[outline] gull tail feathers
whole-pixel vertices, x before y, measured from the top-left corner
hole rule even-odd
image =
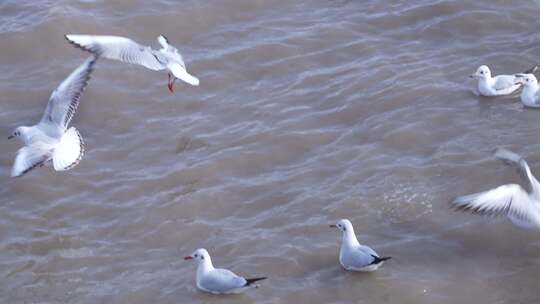
[[[373,255],[371,256],[375,259],[371,262],[371,265],[378,264],[382,263],[383,262],[392,258],[393,257],[380,257]]]
[[[253,285],[253,283],[263,280],[267,279],[267,277],[259,277],[255,278],[246,278],[246,282],[245,286],[255,286],[255,287],[258,285]]]
[[[68,170],[76,166],[80,161],[84,153],[84,143],[82,138],[79,132],[73,127],[70,127],[62,137],[59,143],[56,147],[53,153],[52,157],[54,169],[57,171],[63,171]]]

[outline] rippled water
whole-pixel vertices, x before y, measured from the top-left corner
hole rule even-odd
[[[490,65],[494,73],[519,72],[540,61],[540,3],[536,1],[406,1],[391,4],[386,1],[264,1],[260,0],[194,1],[123,1],[119,0],[55,1],[5,0],[0,3],[0,86],[1,96],[0,133],[7,136],[17,125],[37,123],[52,89],[88,55],[64,42],[64,33],[118,34],[157,47],[156,36],[164,33],[181,51],[191,72],[202,80],[199,88],[178,83],[174,95],[166,91],[166,74],[102,59],[98,63],[73,123],[85,137],[87,153],[78,167],[62,174],[47,168],[37,169],[20,179],[8,178],[18,143],[0,139],[0,302],[7,303],[414,303],[537,303],[540,299],[537,288],[540,271],[540,239],[538,232],[517,229],[505,220],[493,220],[452,212],[446,203],[454,197],[519,179],[516,173],[491,158],[492,149],[502,145],[526,156],[534,169],[540,170],[538,134],[540,111],[524,110],[516,98],[485,99],[472,94],[469,76],[481,63]],[[198,247],[208,248],[217,266],[226,267],[244,275],[269,275],[262,288],[240,296],[218,298],[198,292],[194,285],[195,265],[181,259]],[[327,226],[340,217],[350,217],[362,242],[372,245],[379,253],[395,257],[374,274],[358,274],[342,271],[337,262],[339,234]]]

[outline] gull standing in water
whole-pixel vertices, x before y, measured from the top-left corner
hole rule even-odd
[[[478,79],[478,91],[480,95],[487,96],[500,96],[512,94],[520,88],[521,84],[516,82],[516,74],[510,75],[499,75],[492,77],[491,72],[488,66],[483,65],[478,68],[474,74],[469,77]],[[527,74],[532,73],[537,70],[538,66],[535,66],[523,73]]]
[[[18,126],[7,139],[18,137],[24,146],[18,150],[11,173],[12,177],[21,176],[36,167],[44,165],[47,161],[52,161],[55,171],[62,171],[70,169],[79,164],[84,152],[84,145],[81,135],[74,127],[67,128],[78,106],[81,95],[87,85],[94,64],[97,58],[92,56],[76,69],[53,91],[41,120],[38,124],[31,126]]]
[[[476,214],[492,216],[506,216],[517,226],[525,228],[533,228],[540,229],[540,184],[531,171],[526,161],[519,155],[513,152],[503,149],[498,149],[493,156],[517,168],[527,183],[528,192],[519,184],[511,184],[503,185],[487,191],[459,197],[454,200],[452,204],[457,210],[468,211]]]
[[[187,72],[185,64],[181,55],[175,47],[169,44],[168,39],[161,34],[157,39],[162,48],[157,51],[148,46],[143,46],[128,38],[117,36],[85,35],[73,35],[69,34],[65,36],[68,41],[74,45],[99,56],[128,63],[138,64],[152,70],[161,70],[168,69],[168,88],[173,93],[173,86],[176,79],[180,79],[194,86],[199,86],[199,79],[191,75]]]
[[[523,89],[521,93],[520,97],[522,104],[527,107],[540,108],[540,96],[538,82],[536,77],[532,74],[517,74],[516,83],[523,85]]]
[[[384,261],[391,259],[391,257],[380,257],[374,250],[367,246],[361,245],[358,241],[351,223],[348,219],[341,219],[335,224],[329,226],[331,227],[338,228],[343,233],[341,246],[339,256],[339,261],[343,268],[347,270],[354,271],[370,272],[378,269],[382,265]]]
[[[214,294],[234,294],[241,293],[250,288],[258,288],[259,286],[255,282],[266,279],[266,277],[260,277],[248,279],[237,275],[230,270],[224,269],[214,268],[209,254],[206,249],[201,248],[194,251],[191,255],[184,258],[186,260],[196,260],[198,264],[196,276],[196,284],[199,290]]]

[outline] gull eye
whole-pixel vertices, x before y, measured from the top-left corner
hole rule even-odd
[[[204,256],[201,256],[201,260],[204,260]]]

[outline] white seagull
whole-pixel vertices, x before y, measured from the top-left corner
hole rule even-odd
[[[209,254],[206,249],[201,248],[194,251],[190,256],[187,256],[183,259],[188,260],[195,259],[198,263],[196,278],[196,285],[200,290],[214,294],[234,294],[241,293],[250,288],[258,288],[259,286],[255,282],[266,279],[266,277],[246,278],[239,276],[229,270],[225,269],[214,268]]]
[[[518,168],[523,178],[527,183],[528,191],[517,184],[507,184],[484,192],[468,195],[456,198],[451,204],[458,210],[469,211],[477,214],[493,216],[506,216],[517,226],[525,228],[535,228],[540,229],[540,184],[531,171],[526,161],[519,155],[513,152],[503,149],[498,149],[493,156],[505,162]]]
[[[508,75],[499,75],[492,77],[491,72],[488,66],[483,65],[478,68],[474,74],[469,77],[478,79],[478,90],[481,95],[486,96],[499,96],[512,94],[520,88],[521,84],[516,82],[516,74]],[[524,72],[525,73],[532,73],[537,70],[537,66],[534,67]]]
[[[539,89],[538,82],[536,78],[533,74],[517,74],[516,83],[523,85],[523,89],[520,96],[521,101],[524,106],[538,108],[540,107],[540,94]]]
[[[342,231],[342,241],[339,256],[339,262],[345,270],[369,272],[377,270],[382,265],[384,261],[391,259],[391,257],[380,257],[374,250],[367,246],[361,245],[358,241],[351,223],[348,219],[341,219],[335,224],[329,226],[332,227],[337,228]]]
[[[117,36],[83,35],[73,35],[69,34],[65,36],[68,41],[74,45],[82,49],[93,53],[98,56],[102,56],[106,58],[141,65],[152,70],[161,70],[168,69],[168,88],[173,93],[173,86],[176,79],[180,79],[194,86],[199,86],[199,79],[191,75],[187,72],[185,64],[181,55],[175,47],[169,44],[168,39],[161,34],[157,39],[162,48],[157,51],[148,46],[143,46],[128,38]]]
[[[52,93],[40,122],[32,126],[18,126],[7,139],[18,137],[24,146],[18,150],[11,173],[12,177],[21,176],[36,167],[44,165],[47,161],[52,161],[55,171],[62,171],[70,169],[79,164],[84,152],[84,145],[81,135],[74,127],[67,128],[78,106],[80,97],[88,82],[94,64],[97,58],[92,56],[70,74]]]

